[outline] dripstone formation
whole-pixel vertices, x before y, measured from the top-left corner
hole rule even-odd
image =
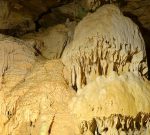
[[[0,0],[0,135],[150,135],[150,83],[148,78],[147,54],[148,50],[140,30],[142,29],[129,18],[124,16],[119,8],[124,0],[78,0],[74,1],[70,0],[31,0],[27,1],[19,0]],[[140,6],[136,11],[139,11],[137,18],[141,18],[144,28],[148,28],[147,13],[141,14],[144,9],[149,9],[144,5],[149,5],[147,0],[140,2],[140,0],[128,1],[126,6],[121,11],[130,11],[130,4],[133,9]],[[110,4],[106,5],[106,3],[115,3],[115,5]],[[137,3],[134,7],[132,3]]]
[[[64,71],[67,80],[73,88],[77,88],[77,95],[72,100],[70,104],[70,109],[77,118],[79,124],[80,134],[88,135],[101,134],[115,135],[134,134],[150,134],[149,129],[149,122],[150,102],[149,98],[150,94],[150,86],[149,82],[146,78],[148,69],[147,64],[144,41],[139,30],[138,26],[133,23],[129,18],[123,16],[119,9],[112,5],[106,5],[97,10],[95,13],[88,15],[77,25],[72,43],[67,47],[63,54],[62,60],[66,67]],[[141,119],[135,118],[141,112],[145,122]]]
[[[125,72],[132,72],[139,76],[146,77],[148,69],[147,67],[145,47],[144,41],[139,30],[138,26],[132,22],[129,18],[123,16],[119,9],[112,5],[108,5],[102,7],[92,14],[87,15],[78,25],[76,28],[74,36],[73,41],[65,50],[62,58],[63,62],[66,66],[70,74],[68,75],[70,84],[79,88],[87,84],[91,81],[95,80],[96,77],[100,75],[109,75],[113,70],[119,75]]]

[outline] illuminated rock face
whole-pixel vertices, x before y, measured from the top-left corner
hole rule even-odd
[[[60,60],[56,60],[50,61],[40,56],[34,55],[37,54],[35,48],[39,46],[33,40],[27,41],[21,40],[16,38],[0,35],[0,135],[6,135],[10,134],[15,135],[26,134],[38,135],[36,134],[45,135],[50,134],[57,135],[62,134],[66,135],[70,135],[74,134],[76,129],[73,118],[68,110],[68,103],[74,94],[74,91],[70,89],[65,80],[63,76],[63,70],[64,66]]]
[[[7,134],[18,135],[22,134],[29,135],[27,134],[36,135],[38,134],[43,135],[50,135],[48,134],[57,135],[61,134],[64,135],[73,135],[75,131],[75,125],[72,117],[69,113],[67,107],[68,103],[74,94],[68,86],[65,81],[63,77],[63,63],[59,60],[47,61],[44,59],[38,59],[31,71],[26,76],[24,80],[13,88],[12,87],[11,92],[7,92],[7,87],[0,91],[0,134],[3,135],[9,135]]]
[[[67,44],[69,38],[68,35],[68,31],[69,31],[65,25],[61,24],[57,25],[53,27],[50,27],[47,29],[38,33],[24,35],[22,38],[25,39],[34,39],[41,42],[42,44],[43,42],[43,46],[40,51],[42,55],[43,56],[48,59],[55,59],[60,58],[64,49]]]
[[[25,76],[29,70],[33,67],[33,65],[35,62],[35,52],[36,52],[32,47],[34,46],[34,42],[28,42],[11,37],[0,35],[0,87],[9,87],[11,88],[21,81]]]
[[[150,109],[150,84],[148,81],[144,81],[138,77],[131,73],[126,73],[128,74],[118,76],[114,73],[108,77],[103,76],[99,77],[94,81],[83,88],[78,90],[76,95],[73,99],[70,105],[70,108],[72,112],[77,118],[79,125],[79,129],[81,134],[94,135],[95,132],[102,134],[109,134],[107,135],[116,134],[114,135],[123,134],[128,134],[149,135],[150,131],[150,113],[149,115]],[[142,114],[138,113],[142,111]]]
[[[147,67],[145,49],[143,40],[137,26],[129,19],[125,17],[120,13],[119,9],[112,5],[106,5],[93,14],[90,14],[79,23],[74,34],[74,27],[67,20],[66,25],[58,25],[50,28],[42,33],[40,32],[28,38],[22,37],[24,40],[6,36],[0,34],[0,135],[18,135],[22,134],[29,135],[82,135],[123,135],[127,134],[131,135],[150,135],[150,82],[145,78],[147,74]],[[78,89],[77,94],[68,84],[65,78],[69,77],[70,84]],[[62,56],[62,60],[58,59],[61,55],[64,48],[66,49]],[[66,43],[71,43],[65,48]],[[68,30],[70,26],[71,31]],[[54,60],[47,60],[49,59],[56,59]]]
[[[145,81],[131,73],[127,73],[123,75],[118,76],[115,72],[108,77],[101,76],[101,77],[96,78],[96,80],[90,83],[82,89],[78,89],[76,97],[74,97],[70,106],[73,113],[76,114],[79,119],[84,120],[92,119],[94,117],[102,117],[106,116],[107,117],[111,115],[112,114],[120,114],[130,116],[134,116],[140,112],[150,113],[150,98],[149,100],[150,95],[150,85],[148,81]]]
[[[139,30],[138,26],[133,23],[129,18],[123,16],[119,9],[113,5],[105,5],[99,9],[94,13],[88,15],[80,22],[76,28],[74,36],[73,41],[65,50],[62,57],[62,62],[66,65],[68,74],[65,74],[69,79],[71,85],[75,87],[80,88],[96,78],[97,76],[102,75],[109,75],[113,70],[119,75],[125,72],[131,72],[139,76],[146,77],[147,73],[147,66],[145,49],[145,45],[143,39]]]
[[[146,80],[148,70],[145,49],[145,44],[138,27],[128,18],[123,16],[119,9],[112,5],[105,5],[99,9],[94,13],[88,15],[77,25],[73,40],[67,47],[63,53],[62,60],[66,67],[64,71],[66,78],[69,78],[69,84],[78,89],[77,94],[72,100],[70,104],[70,110],[78,120],[80,132],[82,134],[88,135],[99,134],[109,134],[107,135],[116,134],[149,134],[149,125],[150,99],[150,83]],[[144,122],[139,124],[140,120],[134,117],[142,111]],[[120,115],[116,115],[114,114],[122,114]],[[142,127],[139,129],[139,125]]]

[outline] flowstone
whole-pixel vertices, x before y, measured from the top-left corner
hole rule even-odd
[[[125,17],[116,6],[112,5],[105,5],[100,8],[95,12],[86,16],[76,27],[74,37],[72,43],[68,45],[63,54],[62,60],[66,67],[67,73],[65,78],[69,78],[70,85],[74,87],[81,88],[90,82],[94,80],[97,76],[102,75],[109,75],[113,70],[119,75],[125,72],[131,72],[139,76],[146,77],[148,68],[147,67],[146,55],[145,50],[145,44],[140,32],[138,26],[132,22],[129,18]]]

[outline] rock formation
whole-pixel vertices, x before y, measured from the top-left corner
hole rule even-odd
[[[117,115],[117,114],[109,116],[110,117],[96,118],[95,118],[89,121],[84,121],[79,125],[80,133],[86,135],[106,135],[104,134],[113,135],[111,134],[118,135],[138,135],[149,135],[150,133],[150,115],[145,113],[140,113],[135,116],[137,117],[123,116],[121,114]]]
[[[133,16],[138,17],[135,19],[138,19],[136,20],[140,22],[143,27],[150,30],[150,16],[146,13],[149,13],[150,11],[150,7],[149,9],[150,4],[149,0],[145,0],[141,1],[142,0],[128,0],[127,5],[123,7],[122,6],[122,11],[124,12],[131,17]]]
[[[96,12],[85,17],[78,25],[75,31],[73,42],[66,48],[62,58],[63,62],[66,66],[70,74],[69,77],[70,84],[73,86],[77,86],[77,88],[80,88],[96,78],[97,76],[102,75],[107,75],[111,72],[114,71],[121,75],[124,72],[132,72],[138,75],[143,77],[147,75],[147,66],[146,59],[145,46],[144,41],[139,30],[138,26],[132,22],[129,18],[123,16],[119,9],[112,5],[108,5],[100,8]]]
[[[36,47],[37,42],[31,41],[24,41],[16,38],[0,35],[0,49],[1,53],[0,58],[0,76],[1,80],[0,85],[1,86],[0,93],[0,135],[6,135],[10,134],[19,135],[23,133],[35,135],[40,134],[46,135],[47,134],[52,134],[56,135],[61,133],[67,135],[74,134],[75,130],[76,132],[75,126],[71,126],[74,122],[72,115],[68,111],[67,107],[70,100],[75,93],[70,89],[65,80],[63,76],[63,70],[64,66],[60,60],[49,61],[40,56],[37,56]]]
[[[140,112],[150,113],[150,101],[149,97],[150,95],[150,85],[148,81],[145,81],[131,73],[127,73],[123,75],[118,76],[116,73],[112,73],[109,77],[105,77],[103,76],[96,78],[96,80],[90,83],[82,89],[79,89],[76,96],[73,100],[71,106],[71,110],[76,114],[79,119],[86,120],[91,119],[94,117],[102,117],[106,116],[107,117],[111,115],[112,114],[120,114],[130,116],[134,116]]]
[[[23,36],[22,38],[25,39],[34,39],[43,43],[43,46],[40,51],[42,55],[43,56],[48,59],[53,59],[60,58],[67,44],[72,40],[74,28],[75,26],[75,24],[70,22],[67,23],[66,21],[66,26],[62,24],[57,25],[52,27],[47,28],[47,29],[37,33],[29,34]]]
[[[12,0],[1,0],[0,3],[0,10],[1,8],[0,17],[0,33],[1,33],[14,36],[21,36],[27,33],[36,31],[38,23],[38,21],[42,15],[48,12],[49,12],[49,8],[56,7],[59,5],[62,5],[71,1],[67,0],[65,1],[51,0],[47,0],[43,2],[43,0],[32,0],[28,1]]]
[[[64,73],[66,74],[66,78],[70,77],[69,80],[72,87],[77,86],[77,95],[72,100],[70,104],[70,109],[76,118],[78,123],[80,134],[89,135],[102,135],[106,134],[111,135],[113,134],[118,135],[123,135],[127,134],[150,135],[150,99],[149,101],[150,93],[150,84],[146,77],[147,71],[148,69],[146,60],[145,45],[142,37],[137,26],[129,19],[121,14],[118,8],[112,5],[106,5],[97,10],[96,12],[87,16],[80,22],[76,28],[73,40],[72,42],[65,51],[62,58],[63,62],[66,66]]]
[[[95,11],[99,6],[100,8],[101,2],[101,0],[77,0],[80,6],[86,10],[89,11],[87,10],[91,11]]]
[[[116,2],[115,0],[74,0],[76,1],[68,0],[31,0],[27,1],[15,0],[0,0],[0,32],[18,37],[13,37],[0,34],[0,135],[65,135],[130,135],[150,135],[150,83],[147,79],[147,74],[148,70],[145,44],[138,26],[122,14],[118,7],[111,5],[105,5],[97,9],[99,6],[107,3]],[[147,26],[147,21],[143,21],[143,25]],[[93,12],[84,17],[88,11]],[[57,20],[50,21],[53,16]],[[125,0],[116,0],[120,2]]]
[[[105,4],[112,4],[112,3],[117,5],[120,6],[126,2],[128,1],[124,0],[76,0],[79,6],[85,10],[86,11],[94,11],[99,8],[99,7],[104,5]]]
[[[18,10],[21,10],[19,9],[23,7],[21,6],[20,6],[16,9],[13,10],[13,7],[11,7],[11,5],[9,1],[7,1],[1,0],[0,3],[0,10],[1,8],[0,17],[0,33],[8,34],[17,36],[20,35],[25,34],[27,32],[34,31],[35,29],[35,25],[33,21],[32,17],[26,14],[22,15]],[[13,5],[14,6],[15,6],[15,4]],[[14,9],[15,8],[17,7],[14,7]],[[16,10],[18,11],[15,11]]]
[[[35,64],[34,68],[30,72],[30,74],[26,75],[25,79],[11,90],[11,95],[9,92],[5,92],[5,88],[1,91],[0,96],[0,101],[2,101],[0,107],[1,124],[0,129],[0,134],[5,135],[11,134],[18,135],[23,134],[21,133],[36,135],[38,134],[45,135],[49,134],[54,135],[59,135],[61,131],[61,133],[65,135],[69,135],[74,133],[75,129],[75,125],[72,117],[69,113],[66,107],[70,98],[74,95],[73,91],[71,92],[64,79],[62,73],[63,65],[60,60],[50,61],[44,61],[39,59]]]
[[[35,55],[36,51],[32,48],[34,46],[34,42],[29,42],[6,36],[2,35],[0,35],[0,88],[3,87],[10,87],[12,90],[12,86],[13,87],[22,80],[27,73],[33,66],[33,65],[35,62]],[[15,81],[11,81],[14,79],[15,79]]]

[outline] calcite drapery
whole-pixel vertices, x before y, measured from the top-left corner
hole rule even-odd
[[[94,13],[88,15],[80,22],[76,28],[73,41],[65,50],[62,57],[62,60],[70,74],[69,79],[71,85],[80,88],[96,78],[97,76],[102,75],[107,75],[111,72],[114,71],[120,74],[127,72],[132,72],[140,76],[145,77],[147,74],[147,64],[146,59],[145,46],[144,41],[139,30],[138,26],[132,22],[129,18],[123,16],[119,9],[113,5],[105,5],[99,9]]]

